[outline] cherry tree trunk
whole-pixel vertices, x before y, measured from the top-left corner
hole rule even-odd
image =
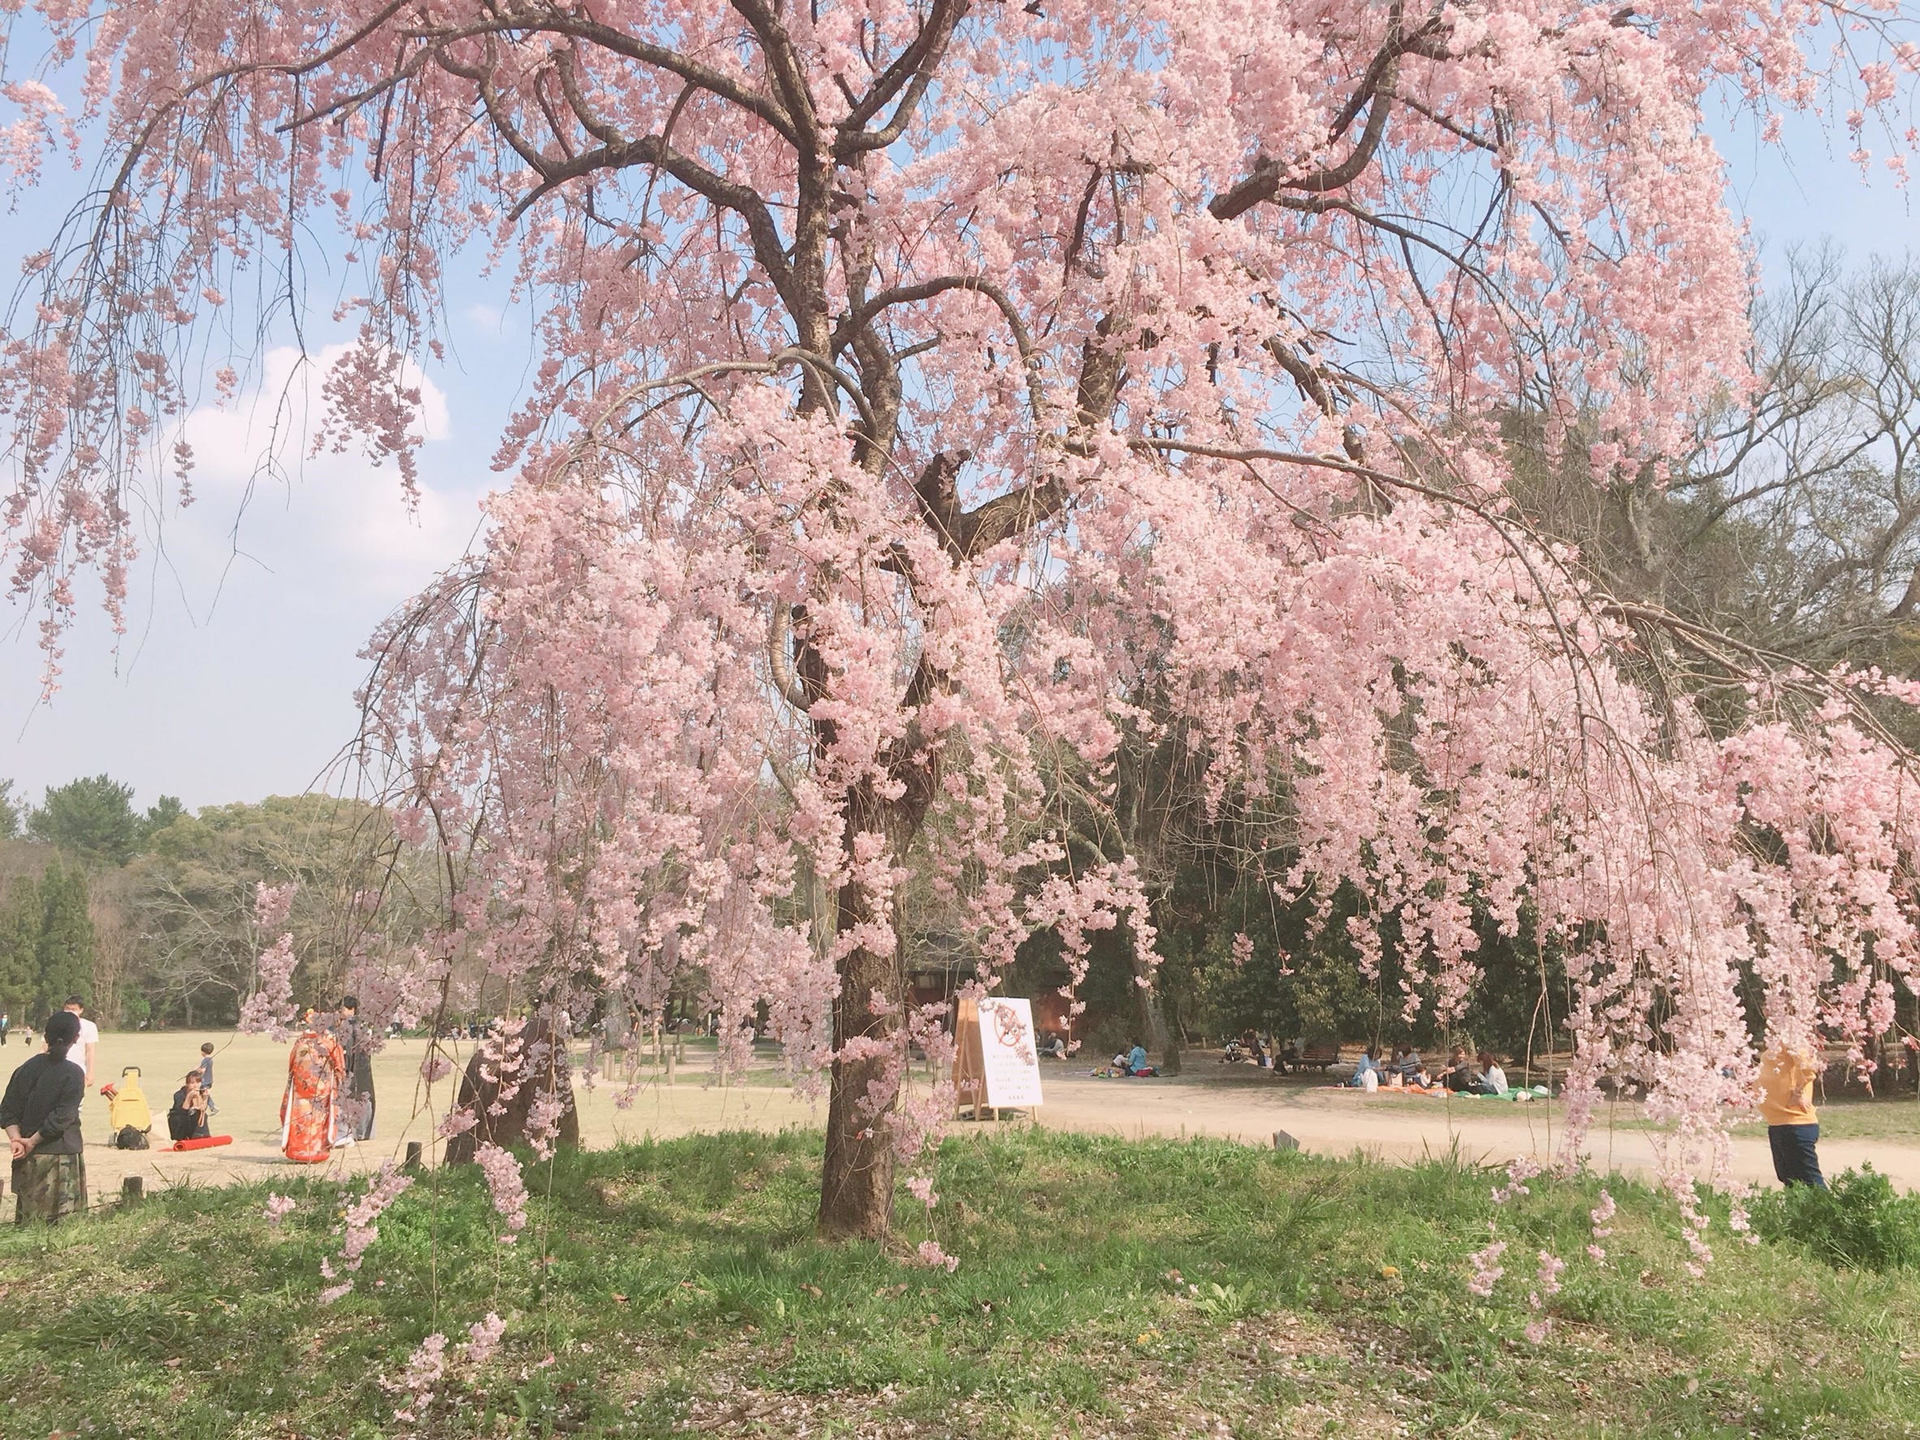
[[[834,1047],[818,1229],[824,1238],[881,1240],[890,1232],[895,1168],[891,1119],[905,1074],[904,969],[898,938],[881,950],[869,945],[852,945],[838,963],[839,989],[834,1005]],[[885,835],[889,857],[904,854],[925,812],[923,783],[904,801],[885,802],[862,786],[847,806],[847,854],[854,854],[857,835]],[[857,875],[839,887],[833,921],[837,938],[869,926],[884,914]],[[887,929],[898,936],[897,915]]]
[[[880,1240],[890,1231],[894,1177],[894,1156],[888,1119],[896,1101],[902,1060],[897,1051],[903,981],[897,953],[878,954],[862,947],[851,952],[840,964],[841,987],[834,1005],[834,1039],[837,1056],[832,1068],[818,1230],[823,1237]],[[863,920],[869,908],[856,883],[843,886],[839,898],[839,929],[842,934]],[[876,990],[886,1001],[879,1007],[873,1003]]]

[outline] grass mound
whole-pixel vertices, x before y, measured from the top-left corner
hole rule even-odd
[[[1832,1178],[1829,1189],[1800,1185],[1759,1195],[1751,1214],[1756,1229],[1764,1238],[1797,1246],[1812,1257],[1840,1267],[1861,1268],[1885,1272],[1920,1269],[1920,1196],[1896,1193],[1889,1179],[1867,1164],[1859,1170],[1849,1169]]]
[[[132,1212],[0,1236],[0,1433],[175,1437],[601,1435],[1308,1436],[1906,1436],[1920,1434],[1920,1301],[1908,1276],[1837,1270],[1787,1246],[1737,1244],[1717,1228],[1719,1261],[1694,1283],[1669,1204],[1619,1182],[1606,1263],[1585,1258],[1598,1182],[1545,1185],[1503,1207],[1489,1199],[1498,1177],[1452,1157],[1409,1168],[1268,1152],[1217,1142],[1128,1141],[1045,1132],[945,1144],[931,1217],[903,1193],[896,1251],[820,1245],[812,1236],[818,1137],[733,1133],[570,1156],[528,1170],[533,1220],[509,1246],[477,1172],[426,1175],[386,1213],[350,1294],[323,1305],[322,1259],[338,1264],[340,1211],[354,1190],[301,1179],[280,1186],[297,1204],[277,1229],[266,1220],[266,1187],[165,1192]],[[1524,1339],[1536,1251],[1568,1259],[1543,1343]],[[1486,1245],[1493,1219],[1512,1270],[1486,1301],[1467,1293],[1468,1255]],[[444,1372],[422,1399],[395,1387],[423,1340],[445,1335]],[[468,1326],[491,1312],[507,1322],[498,1352],[478,1364],[463,1358]],[[931,1237],[961,1262],[953,1273],[913,1263],[914,1246]]]

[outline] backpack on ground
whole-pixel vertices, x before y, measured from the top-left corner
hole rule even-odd
[[[115,1134],[113,1143],[118,1148],[125,1150],[144,1150],[149,1148],[149,1138],[146,1130],[130,1124],[122,1127]]]

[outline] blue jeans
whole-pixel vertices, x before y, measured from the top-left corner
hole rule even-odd
[[[1804,1184],[1827,1188],[1820,1169],[1816,1151],[1819,1129],[1817,1124],[1800,1125],[1770,1125],[1768,1132],[1776,1175],[1783,1185]]]

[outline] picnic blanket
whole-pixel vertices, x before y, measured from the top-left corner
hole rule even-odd
[[[1477,1092],[1462,1092],[1471,1098],[1512,1101],[1525,1101],[1551,1098],[1552,1093],[1549,1087],[1543,1084],[1530,1087],[1512,1088],[1490,1095]]]
[[[1551,1098],[1552,1092],[1545,1084],[1526,1088],[1511,1088],[1491,1096],[1475,1091],[1451,1091],[1444,1087],[1434,1086],[1413,1086],[1393,1087],[1382,1085],[1376,1091],[1363,1092],[1381,1096],[1401,1095],[1443,1097],[1451,1095],[1461,1098],[1513,1101],[1527,1101]],[[1319,1087],[1353,1092],[1357,1087],[1342,1083]]]
[[[229,1145],[232,1141],[232,1136],[205,1136],[177,1141],[168,1148],[174,1151],[185,1151]]]

